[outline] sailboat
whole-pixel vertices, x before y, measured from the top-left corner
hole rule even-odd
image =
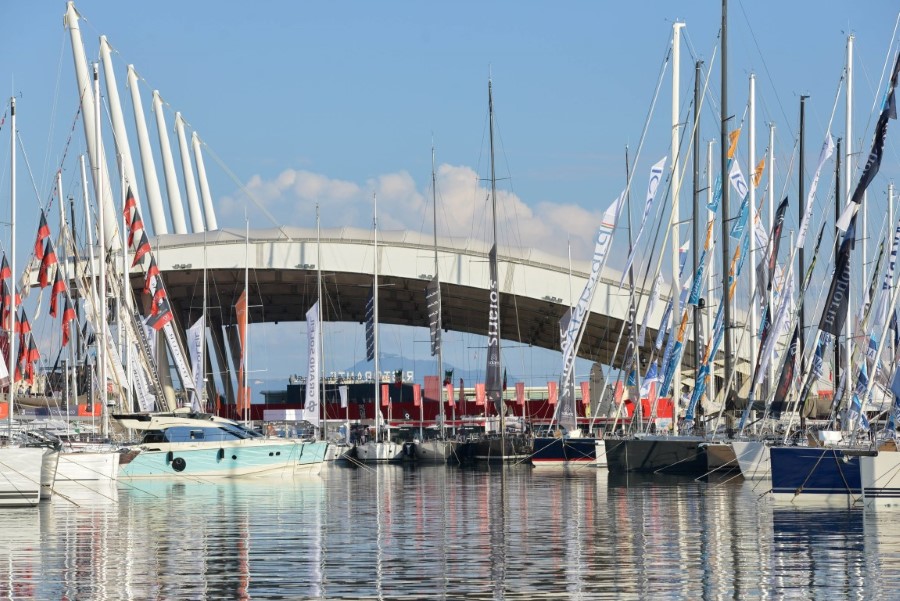
[[[437,369],[439,375],[443,373],[443,359],[441,337],[441,297],[437,243],[437,226],[436,183],[434,159],[434,150],[432,147],[432,173],[434,248],[434,265],[435,273],[427,288],[426,299],[430,320],[433,352],[437,357]],[[418,462],[438,464],[446,463],[449,459],[455,456],[457,443],[446,438],[444,395],[445,386],[441,386],[438,392],[440,431],[440,437],[427,440],[419,440],[415,445],[415,456]]]
[[[489,252],[489,298],[487,340],[487,358],[485,387],[486,397],[486,424],[494,422],[489,416],[489,407],[493,406],[498,416],[499,431],[487,432],[479,439],[467,442],[459,446],[459,455],[461,459],[494,462],[514,461],[519,462],[527,460],[531,453],[531,442],[523,434],[507,432],[506,421],[506,406],[502,397],[501,370],[501,323],[497,249],[497,212],[494,149],[494,117],[492,93],[492,83],[489,78],[488,87],[492,220],[492,245]]]
[[[378,302],[379,291],[378,280],[377,207],[377,197],[374,197],[374,206],[373,226],[374,234],[374,254],[373,287],[371,298],[367,304],[367,357],[374,361],[374,438],[355,446],[356,460],[363,462],[401,461],[404,456],[404,444],[392,441],[390,435],[390,428],[383,426],[385,420],[381,412],[381,406],[382,400],[389,404],[388,390],[383,390],[379,369]]]
[[[56,449],[43,445],[31,446],[20,440],[22,433],[13,428],[14,401],[16,386],[15,368],[7,370],[6,366],[14,366],[16,361],[16,287],[13,277],[15,266],[16,240],[15,236],[16,196],[16,128],[15,97],[10,99],[11,163],[11,220],[10,269],[11,291],[9,295],[9,328],[6,332],[8,347],[8,360],[3,368],[8,385],[8,404],[0,404],[0,409],[5,409],[7,420],[6,434],[0,442],[0,506],[11,506],[15,505],[34,506],[43,498],[50,498],[57,467],[59,453]],[[0,278],[5,286],[5,273]]]

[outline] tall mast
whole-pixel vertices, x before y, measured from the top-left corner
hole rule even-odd
[[[489,107],[491,186],[493,241],[489,256],[490,285],[486,386],[488,400],[493,403],[499,415],[501,434],[501,453],[505,453],[505,407],[503,403],[500,379],[501,356],[500,349],[500,300],[497,261],[497,218],[496,185],[494,151],[494,117],[492,95],[492,83],[489,78]]]
[[[440,334],[442,323],[441,319],[442,313],[440,287],[439,266],[437,244],[437,222],[435,159],[434,146],[432,144],[432,168],[433,222],[434,274],[435,280],[438,284],[437,309],[437,315],[438,333]],[[439,395],[440,429],[442,439],[445,438],[445,426],[444,393],[445,388],[442,383],[440,388]],[[437,349],[438,374],[439,382],[443,383],[443,376],[442,343],[438,342]]]
[[[805,203],[801,200],[806,198],[804,186],[805,158],[805,104],[808,96],[800,95],[800,121],[799,144],[798,187],[798,198],[802,201],[798,203],[799,215],[798,223],[802,223],[805,211]],[[799,320],[800,334],[797,355],[803,358],[805,346],[804,342],[806,325],[804,296],[801,291],[799,302]],[[802,247],[797,250],[798,260],[798,282],[802,283],[805,271],[804,251]],[[799,284],[796,290],[800,290]]]
[[[756,163],[756,79],[755,73],[750,73],[749,79],[748,152],[748,166],[747,170],[748,178],[749,229],[744,235],[750,236],[748,259],[750,264],[749,275],[749,281],[751,302],[749,309],[750,344],[750,365],[755,366],[757,361],[758,329],[759,318],[758,313],[759,300],[753,296],[758,285],[755,266],[757,252],[755,234],[757,212],[756,205],[756,187],[754,179],[754,174]]]
[[[775,123],[769,123],[768,162],[768,212],[769,218],[768,229],[771,233],[774,224],[775,198],[775,166],[774,139]],[[769,361],[769,386],[767,393],[772,389],[775,368],[774,361]],[[768,305],[770,309],[774,307],[774,289],[768,291]]]
[[[323,426],[322,431],[324,440],[328,440],[327,429],[327,411],[325,395],[325,387],[324,382],[321,376],[324,370],[323,362],[324,360],[324,337],[322,334],[322,286],[321,263],[320,219],[319,205],[317,202],[316,207],[317,243],[316,247],[317,251],[316,265],[317,267],[317,309],[318,345],[318,349],[320,359],[317,363],[318,379],[321,384],[322,388],[320,396],[320,402],[323,414]]]
[[[701,214],[699,201],[700,187],[700,132],[699,119],[701,66],[703,62],[698,60],[695,64],[694,105],[693,122],[694,120],[693,143],[693,197],[692,224],[693,228],[692,235],[692,272],[697,274],[699,266],[699,243],[700,235],[699,231]],[[701,347],[700,343],[701,337],[700,308],[697,304],[693,310],[693,321],[695,377],[695,386],[698,383]]]
[[[10,309],[8,339],[8,360],[10,384],[9,388],[8,425],[7,440],[12,441],[12,421],[14,412],[16,339],[15,334],[16,312],[16,240],[16,144],[15,140],[16,132],[16,122],[15,97],[11,97],[10,101],[11,167],[10,166],[11,205],[10,229],[11,233],[10,254],[10,267],[11,271],[10,282]]]
[[[100,131],[101,117],[99,91],[99,82],[98,65],[94,62],[93,67],[94,97],[94,133],[95,147],[99,158],[95,178],[98,190],[98,243],[100,256],[98,257],[99,287],[99,307],[100,333],[97,346],[98,354],[98,368],[101,400],[102,406],[102,434],[104,438],[108,436],[107,387],[107,319],[106,284],[106,223],[103,186],[104,180],[100,173],[104,155]],[[109,229],[114,234],[116,230]]]
[[[847,41],[847,63],[846,67],[847,79],[846,106],[846,129],[844,141],[846,146],[845,159],[845,199],[850,199],[853,172],[852,113],[853,87],[853,58],[854,36],[850,34]],[[849,391],[851,386],[852,360],[852,319],[848,318],[845,322],[845,347],[844,356],[846,374],[845,379],[845,385]],[[847,316],[853,315],[852,306],[852,281],[848,285]]]
[[[245,291],[244,289],[246,307],[244,324],[240,324],[244,327],[244,348],[242,349],[243,375],[244,380],[241,384],[244,399],[242,416],[244,421],[248,421],[249,410],[251,402],[249,388],[246,384],[249,376],[248,372],[249,364],[249,353],[250,349],[249,340],[249,311],[250,307],[249,300],[249,217],[245,221],[245,264],[244,277]]]
[[[715,285],[715,276],[714,272],[715,262],[711,255],[708,260],[707,295],[704,312],[706,340],[711,341],[713,334],[713,314],[712,310]],[[713,148],[714,140],[710,139],[707,144],[707,171],[706,188],[707,194],[706,203],[708,207],[712,204],[714,191],[713,162]],[[707,399],[711,401],[715,399],[716,391],[715,366],[715,356],[710,358],[710,368],[709,381],[707,389]],[[715,214],[707,209],[707,227],[709,227],[709,222],[715,218]]]
[[[727,0],[722,0],[721,45],[722,49],[721,72],[720,141],[720,175],[722,183],[721,217],[722,259],[722,301],[724,304],[724,345],[725,349],[724,366],[724,382],[730,382],[733,369],[733,353],[731,331],[732,322],[731,303],[728,297],[730,248],[729,217],[730,209],[729,204],[730,194],[728,182],[727,163],[728,137],[727,124],[729,119],[727,97]],[[727,407],[728,399],[723,397],[723,403]]]
[[[377,444],[380,440],[381,407],[380,388],[378,329],[378,256],[377,217],[377,194],[373,193],[373,209],[374,257],[373,280],[373,335],[375,395],[375,441]]]
[[[679,144],[680,122],[680,46],[681,30],[685,24],[676,21],[673,25],[673,67],[672,90],[672,130],[671,151],[673,156],[671,177],[673,226],[672,231],[672,270],[673,278],[672,301],[672,320],[671,335],[676,337],[679,327],[681,318],[680,295],[680,240],[679,236],[680,216],[679,196],[680,192],[680,151]],[[672,398],[673,408],[673,433],[678,435],[678,414],[681,397],[681,369],[677,364],[674,373]]]

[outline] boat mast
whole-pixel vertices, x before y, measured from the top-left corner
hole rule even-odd
[[[492,217],[493,244],[489,255],[490,285],[488,337],[486,384],[486,391],[490,401],[493,402],[499,416],[501,435],[501,459],[505,452],[505,408],[503,404],[500,377],[501,356],[500,351],[500,309],[499,286],[497,264],[497,218],[496,185],[494,151],[494,117],[492,95],[492,83],[489,78],[489,122]]]
[[[11,275],[10,280],[10,311],[8,337],[8,343],[9,389],[8,422],[7,441],[12,441],[12,425],[15,389],[15,350],[16,343],[15,334],[16,312],[16,246],[15,224],[16,220],[16,145],[15,141],[16,125],[15,96],[10,101],[10,112],[11,122],[10,126],[11,140],[11,165],[10,169],[11,177],[11,208],[10,229],[11,233],[10,262]]]
[[[373,334],[375,397],[375,443],[377,444],[380,440],[380,421],[381,411],[379,363],[378,334],[378,250],[377,227],[377,194],[373,192],[373,239],[374,257],[373,280]]]
[[[700,111],[700,85],[702,61],[696,60],[695,65],[693,127],[693,163],[693,167],[692,247],[692,271],[696,275],[699,267],[700,211],[699,199],[700,189],[700,127],[699,123]],[[701,308],[698,303],[693,309],[694,362],[695,366],[694,375],[695,386],[699,384],[701,325]]]
[[[432,179],[433,213],[433,222],[434,276],[438,286],[437,305],[437,314],[438,334],[440,337],[442,322],[442,311],[440,289],[439,264],[437,246],[437,222],[435,156],[434,146],[432,144]],[[443,377],[442,342],[439,337],[437,348],[438,378],[441,383],[439,394],[440,431],[442,440],[446,435],[444,401],[444,394]],[[455,422],[455,404],[453,409]]]
[[[680,303],[680,239],[679,235],[680,217],[679,195],[680,191],[680,150],[679,146],[680,124],[680,46],[681,30],[686,24],[677,21],[673,24],[672,63],[672,127],[671,150],[673,156],[671,177],[672,203],[672,272],[673,276],[671,326],[671,336],[676,336],[680,325],[682,310]],[[672,433],[678,435],[678,416],[681,399],[681,370],[676,361],[673,383],[672,400],[673,411],[672,420]]]
[[[320,359],[317,363],[317,369],[319,373],[319,381],[322,387],[320,397],[320,402],[322,409],[323,418],[322,439],[327,441],[328,437],[327,432],[327,410],[325,396],[325,387],[322,375],[324,371],[322,364],[324,360],[324,338],[322,335],[322,286],[321,263],[320,220],[320,210],[318,202],[316,208],[317,242],[316,248],[317,252],[316,262],[317,270],[317,306],[318,350]]]
[[[107,313],[106,290],[106,223],[103,188],[104,179],[101,175],[99,165],[102,161],[103,153],[100,131],[101,116],[100,105],[98,64],[94,62],[93,67],[94,101],[94,133],[95,147],[99,158],[95,178],[98,190],[98,243],[100,254],[98,262],[99,296],[99,313],[100,329],[97,347],[102,419],[101,431],[104,438],[108,437],[109,429],[107,406]],[[111,234],[115,235],[115,229],[110,229]]]
[[[727,79],[727,8],[728,0],[722,0],[721,29],[721,46],[722,50],[721,71],[720,138],[720,175],[722,183],[721,215],[722,279],[722,300],[724,304],[724,343],[725,349],[723,382],[731,382],[733,367],[733,352],[731,332],[732,323],[731,302],[727,293],[729,286],[730,236],[729,227],[729,212],[730,192],[727,177],[727,151],[729,147],[727,125],[730,118],[728,114]],[[728,399],[723,397],[723,406],[727,407]]]
[[[247,386],[249,362],[249,353],[250,349],[249,340],[249,287],[249,218],[245,218],[245,264],[244,277],[245,291],[244,289],[246,307],[244,323],[238,326],[244,328],[243,338],[244,346],[242,350],[243,372],[243,381],[241,384],[241,390],[243,395],[242,414],[243,421],[247,423],[251,403],[249,387]]]

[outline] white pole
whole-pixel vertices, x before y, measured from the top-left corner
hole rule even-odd
[[[184,121],[180,112],[176,112],[175,119],[175,128],[178,141],[183,173],[186,193],[192,228],[193,232],[197,233],[205,231],[203,218],[198,198],[195,180],[191,163],[191,159],[184,130]]]
[[[676,336],[680,325],[681,317],[680,296],[679,259],[680,241],[679,237],[680,219],[680,209],[679,205],[680,183],[679,137],[680,127],[680,33],[685,24],[677,21],[673,26],[672,123],[671,153],[673,157],[671,176],[672,202],[672,272],[673,276],[672,299],[672,320],[671,335]],[[673,382],[672,402],[673,406],[673,434],[678,434],[678,421],[681,397],[681,369],[676,366]]]
[[[98,261],[99,283],[99,309],[100,331],[97,340],[97,350],[102,416],[102,434],[105,439],[109,433],[109,427],[107,407],[108,398],[107,381],[107,345],[108,341],[107,330],[106,268],[107,244],[105,209],[104,202],[98,201],[98,243],[100,256]],[[93,63],[93,72],[95,105],[94,122],[95,128],[94,133],[95,147],[98,151],[99,156],[103,156],[102,151],[102,140],[100,130],[101,121],[99,95],[99,71],[97,63]],[[103,179],[99,174],[95,174],[94,182],[99,182],[98,199],[104,198]],[[113,239],[115,239],[115,229],[112,229]],[[95,171],[100,171],[99,167],[95,167]]]
[[[129,65],[127,79],[131,94],[134,117],[141,158],[145,191],[146,191],[154,233],[158,236],[169,233],[162,201],[156,168],[145,119],[139,87],[133,65]]]
[[[775,200],[775,155],[774,151],[775,129],[775,123],[769,123],[768,171],[768,196],[769,230],[771,233],[774,222]],[[773,361],[769,361],[768,376],[769,388],[767,388],[767,394],[774,382],[774,374],[775,366]],[[768,300],[769,310],[774,320],[774,290],[770,290]]]
[[[373,290],[373,319],[374,351],[375,403],[375,442],[378,443],[380,439],[380,421],[381,412],[379,360],[378,328],[379,330],[378,309],[378,249],[377,226],[377,194],[373,193],[373,215],[374,247]]]
[[[748,191],[749,195],[750,229],[744,234],[751,236],[750,240],[748,257],[749,261],[749,280],[751,304],[749,314],[750,338],[750,365],[755,367],[757,354],[758,338],[757,330],[758,326],[758,303],[755,299],[754,293],[758,284],[756,276],[756,258],[757,250],[754,232],[756,225],[757,212],[756,203],[756,187],[754,181],[754,173],[756,161],[756,132],[755,95],[756,91],[755,74],[751,73],[749,79],[748,167],[747,171],[749,180]]]
[[[181,196],[176,174],[161,99],[157,90],[153,91],[152,109],[156,116],[157,127],[161,153],[173,227],[176,234],[186,234],[187,230]]]
[[[218,229],[216,216],[206,173],[204,161],[202,156],[200,140],[196,132],[192,132],[192,146],[197,170],[197,174],[203,206],[203,210],[207,230],[214,230]]]
[[[845,139],[846,152],[845,171],[846,200],[850,201],[851,189],[851,179],[853,174],[852,137],[852,80],[853,46],[854,37],[851,33],[848,37],[847,46],[847,63],[846,67],[847,77]],[[847,293],[848,301],[845,331],[846,336],[844,357],[846,374],[845,381],[846,390],[850,390],[853,385],[851,381],[852,365],[852,338],[853,334],[852,321],[853,312],[852,307],[852,282],[848,282],[848,289]]]
[[[10,311],[8,335],[8,361],[10,381],[8,403],[8,431],[7,440],[12,440],[12,423],[14,410],[16,351],[16,343],[15,328],[17,307],[16,302],[16,226],[16,124],[15,97],[11,97],[10,102],[11,165],[10,170],[11,176],[10,180],[11,184],[10,192],[11,206],[10,229],[11,233],[10,254],[10,267],[11,271],[10,284]]]
[[[111,191],[109,175],[105,159],[98,145],[98,140],[95,135],[97,128],[94,121],[99,119],[99,110],[95,110],[95,95],[99,96],[99,87],[95,86],[92,92],[86,57],[78,23],[79,17],[74,7],[74,3],[70,1],[67,5],[65,22],[69,29],[79,96],[81,104],[86,143],[92,170],[94,187],[99,204],[103,204],[106,211],[110,214],[115,213]],[[116,235],[116,220],[111,220],[104,225],[108,228],[105,233],[114,251],[118,249],[118,239]],[[107,194],[101,194],[104,189]]]
[[[251,402],[249,386],[245,386],[249,376],[248,370],[249,368],[249,353],[250,349],[249,338],[249,320],[250,306],[249,283],[249,219],[247,218],[245,222],[245,234],[246,238],[245,251],[245,267],[244,274],[246,310],[243,336],[244,346],[242,350],[243,372],[242,392],[244,396],[243,417],[244,422],[248,421],[249,410]]]
[[[143,209],[140,198],[128,139],[110,51],[110,47],[105,35],[100,37],[100,54],[103,65],[110,114],[114,136],[115,147],[120,158],[120,175],[131,189],[138,207],[143,214]],[[127,244],[127,234],[122,241],[123,245]]]

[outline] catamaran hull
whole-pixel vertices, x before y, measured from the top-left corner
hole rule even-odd
[[[875,508],[900,507],[900,452],[894,451],[879,451],[876,456],[860,456],[860,466],[862,493],[866,507]]]
[[[415,444],[415,458],[419,463],[428,464],[444,464],[451,460],[455,460],[457,443],[455,441],[441,440],[428,440],[430,441],[420,442]]]
[[[609,471],[614,472],[662,473],[676,475],[702,476],[707,473],[707,460],[702,438],[698,437],[685,438],[663,437],[644,437],[618,440],[606,439],[606,454]]]
[[[771,465],[769,445],[761,441],[732,441],[732,447],[743,477],[750,480],[762,480],[771,478]]]
[[[77,481],[100,481],[109,480],[114,481],[118,478],[120,451],[86,452],[64,452],[60,454],[56,477],[56,482]]]
[[[714,475],[722,475],[734,472],[740,472],[740,467],[734,449],[729,443],[723,442],[712,442],[704,444],[703,448],[705,452],[707,461],[707,474]]]
[[[391,442],[379,442],[369,441],[364,444],[356,446],[356,459],[361,462],[366,463],[391,462],[398,462],[403,460],[404,456],[404,449],[402,444]]]
[[[772,487],[773,497],[777,502],[796,503],[811,502],[815,503],[851,505],[861,498],[862,492],[860,464],[861,455],[873,455],[875,452],[824,447],[795,446],[795,447],[770,447]]]
[[[0,506],[32,506],[37,505],[41,498],[41,493],[46,449],[37,447],[8,447],[0,449]]]
[[[533,443],[533,452],[531,458],[532,464],[536,467],[555,467],[596,466],[598,461],[598,450],[604,450],[603,441],[592,438],[571,438],[537,437]]]
[[[60,452],[58,450],[49,448],[43,448],[43,453],[40,478],[41,486],[40,499],[47,500],[51,498],[58,468],[58,464]]]
[[[301,464],[305,444],[318,444],[286,441],[273,442],[251,439],[233,442],[197,445],[189,443],[172,443],[163,445],[158,449],[142,449],[124,454],[120,460],[119,479],[168,478],[222,478],[280,474],[290,477],[296,469],[307,469],[315,464],[316,452],[311,452],[307,463]],[[324,456],[324,446],[318,454],[320,466]]]

